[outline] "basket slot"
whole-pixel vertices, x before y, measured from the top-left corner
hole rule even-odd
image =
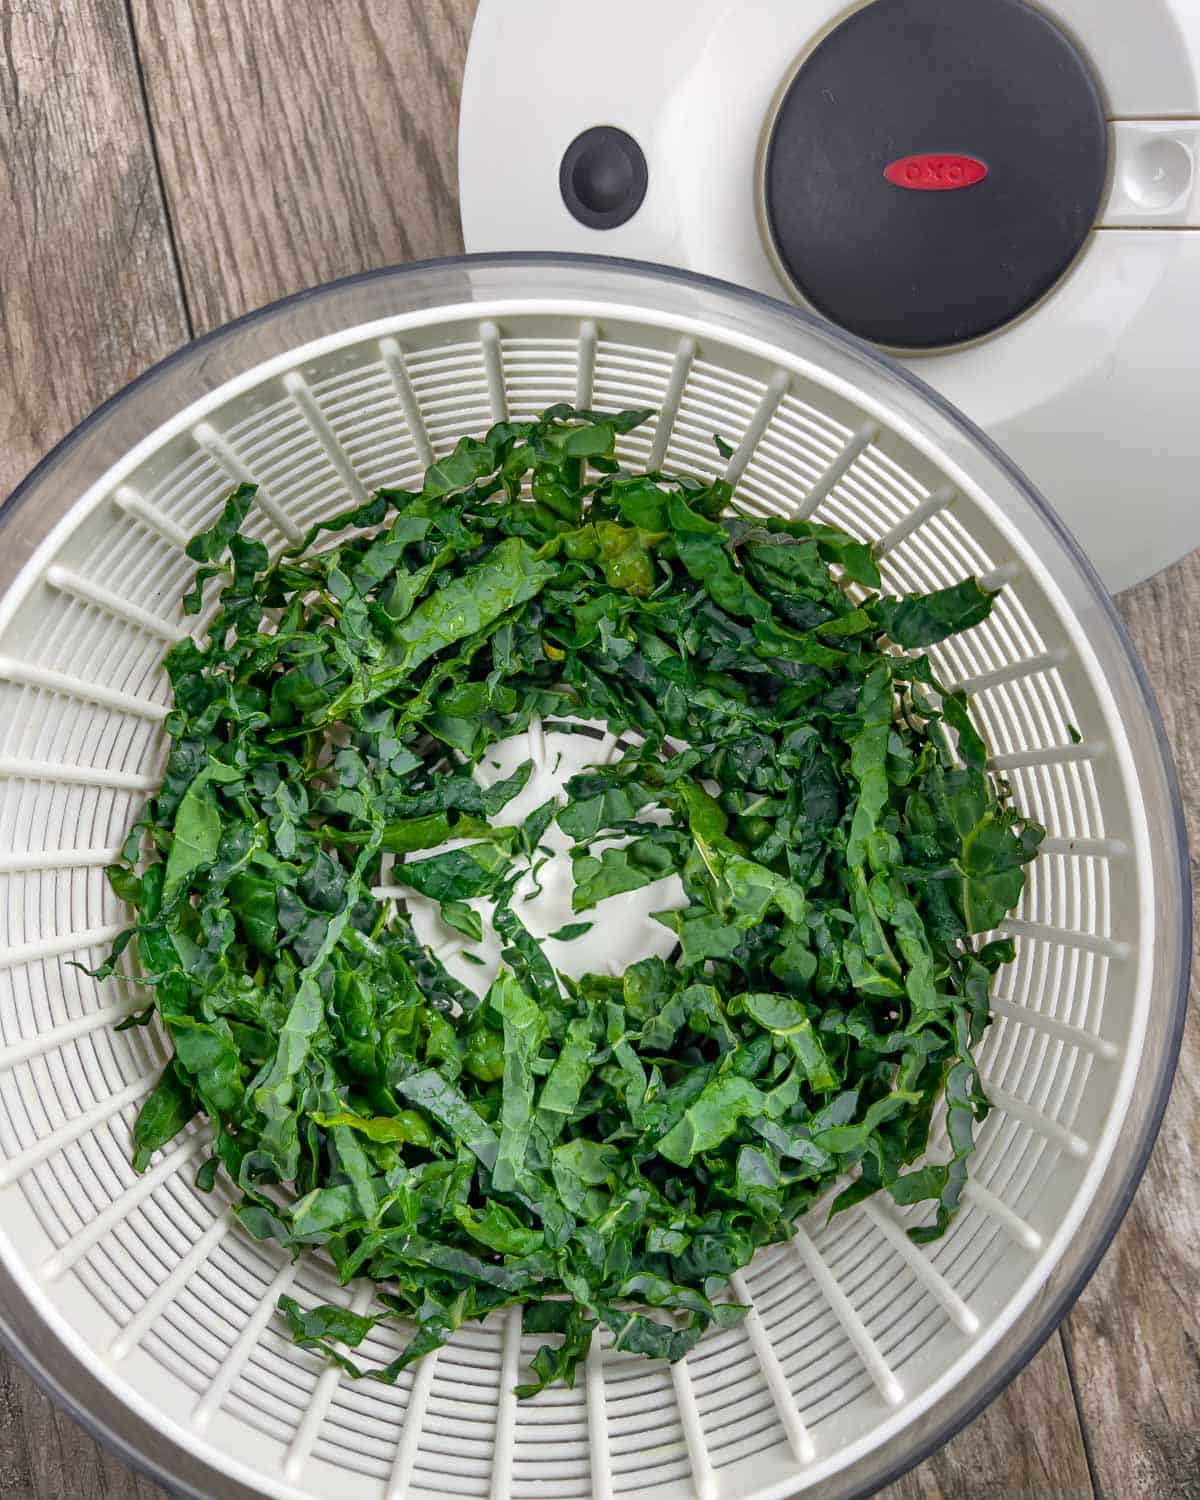
[[[869,422],[856,429],[836,457],[812,485],[792,513],[799,519],[809,519],[825,499],[848,473],[856,461],[878,438],[879,430],[875,423]]]
[[[866,1216],[893,1249],[904,1261],[924,1288],[929,1291],[959,1329],[968,1336],[976,1335],[981,1325],[977,1316],[917,1247],[887,1209],[877,1200],[866,1200],[863,1205]]]
[[[986,592],[994,592],[1014,582],[1020,575],[1021,569],[1015,561],[1008,561],[994,567],[979,578],[980,585]]]
[[[268,1288],[259,1301],[234,1345],[220,1365],[209,1386],[194,1407],[191,1420],[194,1428],[199,1432],[205,1431],[239,1376],[246,1362],[275,1311],[278,1300],[289,1288],[296,1273],[295,1262],[286,1262],[279,1270]]]
[[[875,550],[878,557],[883,557],[909,538],[933,517],[951,507],[957,499],[957,492],[951,487],[944,487],[927,496],[910,514],[895,525],[877,542]]]
[[[693,1476],[694,1486],[698,1500],[715,1500],[717,1493],[716,1477],[710,1459],[686,1358],[675,1361],[670,1367],[677,1405],[679,1410]]]
[[[591,1481],[594,1500],[612,1500],[611,1456],[610,1452],[606,1393],[605,1389],[603,1349],[599,1337],[593,1337],[587,1354],[585,1372]]]
[[[989,758],[989,767],[995,771],[1005,771],[1040,765],[1053,765],[1092,760],[1104,754],[1109,747],[1103,742],[1099,741],[1072,743],[1032,748],[1026,751],[996,755]]]
[[[434,461],[434,455],[419,404],[416,398],[408,372],[402,345],[393,336],[380,340],[379,348],[413,441],[416,454],[422,468],[429,468]]]
[[[326,456],[356,504],[365,503],[368,498],[367,491],[337,438],[308,384],[298,372],[294,371],[284,377],[284,386],[323,450]]]
[[[1120,1050],[1115,1044],[1078,1027],[1070,1025],[1051,1017],[993,994],[990,1001],[992,1013],[1015,1023],[1031,1027],[1055,1039],[1089,1052],[1102,1060],[1110,1062],[1119,1059]]]
[[[988,671],[951,681],[947,684],[949,691],[960,691],[972,696],[997,686],[1011,683],[1053,671],[1063,665],[1067,658],[1065,651],[1058,649],[1015,660]]]
[[[0,678],[14,684],[38,687],[86,702],[110,708],[155,722],[160,722],[168,716],[166,707],[143,697],[10,657],[0,657]]]
[[[1047,1117],[1038,1110],[995,1085],[983,1080],[984,1090],[991,1104],[998,1110],[1008,1115],[1039,1135],[1059,1146],[1077,1159],[1085,1159],[1090,1153],[1091,1147],[1087,1141],[1060,1123]]]
[[[677,344],[666,388],[660,403],[654,431],[654,436],[648,460],[648,469],[655,470],[661,468],[666,456],[672,433],[697,347],[694,339],[684,336]]]
[[[122,1361],[136,1348],[156,1320],[230,1229],[231,1221],[229,1211],[225,1210],[215,1218],[201,1237],[182,1258],[168,1277],[145,1302],[140,1310],[125,1326],[110,1344],[110,1355],[114,1361]]]
[[[311,1400],[286,1454],[283,1466],[285,1477],[293,1483],[299,1481],[310,1456],[313,1446],[342,1376],[341,1367],[331,1362],[322,1372]],[[360,1315],[364,1313],[371,1299],[372,1287],[367,1282],[357,1292],[351,1304],[351,1311]]]
[[[522,1314],[520,1306],[514,1306],[506,1312],[501,1364],[490,1487],[491,1500],[508,1500],[512,1475],[516,1416],[516,1400],[515,1389],[519,1373]]]
[[[810,1464],[816,1458],[816,1449],[789,1389],[784,1372],[741,1272],[736,1272],[731,1278],[731,1288],[737,1301],[750,1306],[745,1321],[746,1331],[780,1417],[793,1452],[801,1464]]]
[[[69,1270],[106,1234],[124,1220],[135,1207],[157,1190],[160,1185],[194,1159],[206,1145],[204,1134],[198,1134],[166,1155],[102,1212],[93,1219],[61,1249],[46,1260],[41,1269],[43,1281],[53,1283]],[[134,1006],[125,1006],[126,1013],[133,1013]]]
[[[0,970],[7,969],[88,949],[107,947],[123,931],[126,924],[117,923],[32,941],[28,943],[0,949]]]
[[[42,1032],[26,1041],[19,1042],[0,1051],[0,1072],[7,1071],[33,1058],[58,1049],[95,1031],[118,1023],[146,1007],[141,1000],[118,1002],[104,1007],[87,1015]]]
[[[172,520],[130,486],[122,485],[115,493],[113,498],[115,506],[124,513],[133,516],[155,532],[158,536],[181,552],[185,551],[188,539],[184,531]]]
[[[596,323],[590,319],[582,322],[579,331],[577,358],[577,372],[575,405],[581,409],[587,409],[591,407],[598,331]]]
[[[786,371],[777,371],[770,379],[738,447],[728,462],[724,477],[729,484],[735,485],[747,467],[789,387],[790,377]]]
[[[95,604],[119,620],[139,628],[156,637],[169,642],[175,642],[182,633],[180,627],[166,620],[119,594],[65,567],[55,564],[47,570],[46,581],[50,586],[85,603]]]
[[[126,791],[151,791],[159,785],[159,777],[94,766],[80,766],[0,757],[0,777],[55,782],[70,785],[82,785]]]
[[[1060,855],[1065,857],[1092,858],[1111,860],[1123,859],[1130,852],[1123,840],[1067,836],[1048,836],[1041,845],[1041,853]]]
[[[0,1188],[14,1183],[40,1163],[57,1154],[82,1136],[94,1130],[129,1105],[139,1100],[150,1092],[156,1080],[151,1076],[142,1076],[124,1089],[95,1105],[26,1150],[9,1158],[0,1165]]]
[[[256,486],[255,501],[274,526],[284,537],[288,543],[293,545],[301,540],[303,534],[273,498],[268,488],[257,480],[229,442],[209,422],[202,422],[193,429],[192,436],[197,445],[221,468],[234,485],[250,484]]]
[[[1043,1246],[1042,1236],[998,1197],[974,1179],[969,1179],[964,1188],[963,1195],[965,1200],[973,1203],[1000,1225],[1018,1245],[1031,1253],[1037,1253]]]
[[[103,866],[115,862],[120,856],[121,850],[120,846],[90,848],[0,852],[0,874],[18,873]]]
[[[1042,941],[1051,944],[1060,944],[1101,955],[1114,960],[1125,961],[1131,957],[1129,945],[1098,934],[1011,918],[1006,918],[999,930],[1007,935]]]
[[[499,423],[508,420],[508,407],[504,379],[501,352],[501,335],[497,325],[490,320],[480,323],[479,332],[493,421]]]
[[[802,1265],[806,1268],[832,1308],[837,1318],[853,1345],[880,1394],[889,1406],[898,1406],[904,1399],[903,1389],[853,1305],[805,1230],[798,1226],[790,1243]]]

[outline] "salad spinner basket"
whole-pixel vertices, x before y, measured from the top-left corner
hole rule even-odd
[[[9,1345],[66,1407],[129,1459],[184,1496],[426,1500],[439,1496],[736,1500],[864,1495],[929,1451],[983,1406],[1032,1354],[1085,1283],[1129,1202],[1161,1117],[1181,1031],[1190,943],[1186,847],[1170,763],[1151,696],[1106,594],[1053,514],[995,449],[924,385],[837,331],[766,298],[688,275],[591,258],[500,256],[430,263],[353,279],[281,303],[190,346],[102,408],[43,463],[0,514],[0,1268],[0,1326]],[[519,1310],[467,1327],[390,1387],[352,1380],[291,1343],[274,1310],[278,1295],[366,1306],[371,1288],[339,1290],[329,1261],[252,1242],[233,1221],[223,1183],[206,1195],[192,1185],[207,1133],[197,1121],[138,1177],[130,1167],[130,1125],[167,1053],[157,1028],[113,1031],[139,997],[85,977],[126,921],[103,870],[162,767],[167,690],[162,653],[187,627],[177,602],[193,569],[182,549],[239,480],[260,484],[251,530],[275,550],[378,485],[408,484],[456,439],[562,400],[603,409],[652,406],[658,417],[620,442],[629,464],[705,472],[724,467],[749,512],[817,515],[877,544],[889,589],[932,590],[972,573],[1003,589],[988,620],[933,652],[940,676],[971,692],[978,722],[1021,810],[1049,831],[1018,911],[1002,928],[1016,939],[1017,962],[1000,973],[980,1069],[992,1103],[961,1212],[943,1240],[918,1248],[905,1235],[907,1214],[881,1197],[828,1222],[820,1206],[733,1280],[751,1314],[671,1367],[595,1345],[578,1382],[518,1404],[512,1390],[541,1337],[522,1338]],[[596,928],[598,953],[617,966],[640,956],[641,924],[616,918]],[[369,1362],[390,1358],[403,1335],[380,1328],[360,1351]],[[717,457],[713,432],[734,445],[731,459]]]

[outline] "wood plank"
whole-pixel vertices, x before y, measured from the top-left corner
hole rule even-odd
[[[151,1481],[133,1472],[94,1440],[75,1421],[60,1410],[20,1368],[4,1360],[0,1364],[0,1494],[7,1500],[167,1500],[167,1492]]]
[[[141,104],[137,68],[122,0],[70,0],[70,4],[0,4],[0,204],[0,368],[0,494],[6,494],[46,451],[91,409],[187,337],[151,144]]]
[[[1007,1500],[1084,1500],[1092,1494],[1085,1451],[1073,1404],[1062,1347],[1057,1335],[1051,1338],[1030,1364],[977,1419],[925,1463],[879,1493],[879,1500]]]
[[[462,250],[457,197],[456,137],[460,82],[476,0],[339,0],[338,4],[259,0],[134,0],[133,8],[155,130],[197,332],[298,289],[364,269]]]
[[[1200,1013],[1194,977],[1189,1017],[1177,1076],[1163,1126],[1143,1184],[1111,1248],[1068,1321],[1067,1340],[1091,1447],[1098,1492],[1106,1500],[1197,1500],[1200,1495]],[[1177,762],[1189,828],[1200,828],[1200,561],[1199,553],[1124,595],[1120,606],[1156,689]]]
[[[0,494],[6,495],[43,454],[95,406],[186,339],[187,331],[151,143],[141,102],[138,70],[122,0],[71,0],[51,4],[0,4],[0,228],[0,480]],[[152,1500],[164,1492],[131,1473],[50,1402],[23,1371],[0,1355],[0,1494],[13,1500]]]

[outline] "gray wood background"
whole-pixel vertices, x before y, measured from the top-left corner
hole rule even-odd
[[[459,88],[474,0],[0,0],[0,495],[8,492],[46,450],[103,399],[186,339],[295,289],[366,268],[460,250],[455,154]],[[889,1500],[1200,1500],[1200,1024],[1193,1009],[1174,1097],[1143,1187],[1101,1268],[1062,1329],[991,1408],[939,1454],[885,1492]],[[0,1495],[11,1500],[152,1500],[161,1490],[124,1469],[55,1409],[20,1371],[0,1360]],[[1200,812],[1200,553],[1121,597],[1121,607],[1156,685],[1179,764],[1190,821]]]

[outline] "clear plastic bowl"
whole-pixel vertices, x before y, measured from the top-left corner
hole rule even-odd
[[[920,382],[854,340],[788,306],[714,281],[634,263],[551,255],[469,257],[368,274],[293,297],[196,342],[133,383],[62,442],[0,511],[4,545],[0,569],[0,917],[0,1322],[5,1343],[58,1401],[125,1459],[185,1496],[385,1497],[451,1495],[820,1496],[865,1495],[926,1455],[981,1409],[1036,1351],[1085,1284],[1127,1208],[1160,1124],[1181,1035],[1190,949],[1189,870],[1174,773],[1150,690],[1107,595],[1054,513],[987,439]],[[516,1407],[513,1371],[529,1354],[510,1315],[470,1329],[393,1390],[352,1384],[288,1344],[271,1313],[285,1283],[303,1302],[336,1293],[329,1271],[313,1256],[293,1268],[229,1227],[222,1193],[197,1195],[183,1166],[200,1147],[197,1125],[139,1180],[128,1166],[130,1120],[164,1049],[154,1031],[114,1034],[105,1022],[115,1001],[65,961],[99,953],[122,914],[102,882],[102,862],[160,764],[163,645],[182,626],[176,600],[188,569],[179,545],[246,473],[264,482],[256,526],[274,546],[361,489],[412,479],[430,453],[500,417],[575,398],[588,405],[661,407],[661,421],[626,439],[628,459],[712,471],[714,430],[736,445],[730,465],[744,506],[814,510],[884,545],[886,577],[898,587],[933,587],[973,571],[1007,585],[991,620],[938,652],[943,675],[974,687],[977,715],[1018,800],[1051,834],[1014,922],[1019,961],[1002,978],[982,1068],[994,1099],[964,1212],[939,1244],[918,1250],[903,1234],[905,1215],[874,1203],[827,1225],[810,1213],[793,1244],[763,1251],[743,1277],[757,1313],[669,1369],[609,1354],[590,1360],[585,1382]]]

